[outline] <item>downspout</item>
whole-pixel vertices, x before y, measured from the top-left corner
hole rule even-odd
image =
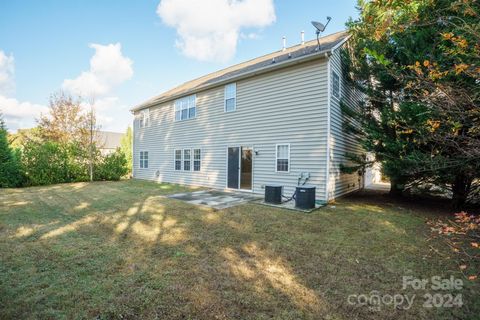
[[[328,202],[330,197],[329,198],[330,184],[330,151],[331,129],[331,60],[329,56],[327,56],[328,61],[327,62],[327,74],[328,72],[327,79],[327,134],[326,157],[326,172],[325,201]]]

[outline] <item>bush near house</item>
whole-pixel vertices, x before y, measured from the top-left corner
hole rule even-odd
[[[26,185],[45,185],[57,183],[69,182],[68,167],[68,155],[67,150],[57,143],[53,142],[38,143],[34,142],[29,142],[24,146],[22,159],[23,165],[27,179]]]
[[[105,156],[97,167],[96,170],[95,180],[108,180],[117,181],[126,175],[129,171],[127,164],[127,160],[125,155],[119,148],[113,153]]]
[[[96,119],[93,107],[88,113],[82,111],[80,98],[75,99],[65,93],[58,93],[51,96],[49,115],[42,116],[38,122],[38,127],[17,133],[9,142],[7,138],[7,131],[0,114],[0,187],[13,187],[47,185],[51,184],[97,180],[119,180],[128,174],[131,160],[127,159],[124,151],[119,149],[113,154],[102,156],[95,142]],[[131,152],[131,129],[128,130],[123,146]],[[16,149],[11,148],[15,145]]]

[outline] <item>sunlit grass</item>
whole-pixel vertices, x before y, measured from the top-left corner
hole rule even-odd
[[[422,212],[401,209],[391,204],[369,204],[353,200],[338,200],[334,208],[329,207],[307,214],[250,204],[222,210],[199,207],[164,197],[168,194],[192,191],[182,186],[139,181],[121,181],[70,184],[22,189],[0,190],[0,318],[25,319],[52,318],[72,318],[222,319],[395,319],[468,318],[478,314],[478,284],[467,284],[464,295],[469,307],[458,309],[425,309],[419,303],[410,310],[383,309],[375,312],[367,308],[347,304],[347,295],[366,293],[376,290],[391,294],[399,292],[404,274],[426,279],[434,275],[460,277],[452,256],[438,244],[427,241],[428,233]],[[430,245],[435,245],[443,256],[432,252]]]

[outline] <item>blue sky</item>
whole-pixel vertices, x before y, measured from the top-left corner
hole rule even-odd
[[[172,87],[207,73],[280,49],[283,35],[287,36],[287,46],[300,43],[300,31],[304,30],[306,40],[316,37],[310,20],[325,21],[327,14],[333,18],[325,34],[343,30],[348,17],[356,17],[355,0],[292,1],[288,0],[241,0],[232,5],[232,1],[221,0],[67,1],[6,1],[0,1],[0,108],[10,130],[35,126],[34,118],[41,112],[45,112],[50,94],[63,88],[67,92],[95,98],[97,111],[102,128],[106,130],[124,131],[132,119],[129,108]]]

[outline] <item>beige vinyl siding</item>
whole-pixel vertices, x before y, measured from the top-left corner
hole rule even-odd
[[[263,193],[263,185],[271,183],[285,185],[285,195],[292,195],[300,172],[310,172],[311,177],[307,184],[317,185],[317,199],[324,199],[326,195],[326,150],[328,94],[327,87],[327,60],[323,58],[259,75],[236,82],[237,90],[236,112],[224,112],[224,86],[219,86],[196,94],[196,119],[174,122],[174,100],[150,108],[151,126],[146,128],[139,128],[137,119],[134,126],[134,178],[219,188],[226,188],[227,154],[227,146],[251,146],[259,155],[253,155],[253,192]],[[174,149],[200,148],[202,152],[202,166],[200,172],[174,171]],[[288,173],[275,172],[275,144],[290,143],[290,169]],[[139,151],[149,151],[149,169],[139,169]]]
[[[344,120],[341,109],[340,101],[332,93],[330,96],[330,139],[329,192],[329,198],[332,199],[353,191],[357,190],[362,187],[358,174],[346,174],[341,172],[340,167],[340,163],[349,164],[344,155],[348,152],[353,153],[360,153],[363,151],[353,136],[349,133],[344,132],[343,124]],[[333,52],[330,61],[330,69],[338,74],[340,78],[341,99],[346,105],[357,106],[359,100],[363,98],[362,94],[349,86],[343,76],[341,62],[340,47]],[[332,89],[330,83],[330,93]]]

